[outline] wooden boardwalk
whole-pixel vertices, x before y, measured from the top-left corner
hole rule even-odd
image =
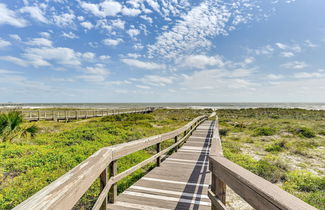
[[[210,182],[210,175],[208,165],[208,157],[211,138],[213,134],[214,125],[215,121],[206,121],[197,127],[197,128],[182,147],[180,147],[176,153],[174,153],[163,161],[160,166],[155,168],[129,188],[118,196],[115,203],[108,205],[108,209],[148,209],[152,210],[179,209],[211,209],[211,204],[207,194],[208,186]]]
[[[277,210],[281,209],[296,210],[317,210],[315,208],[271,183],[225,158],[223,154],[218,128],[218,116],[215,121],[205,121],[208,117],[204,115],[196,118],[181,128],[170,132],[117,145],[102,148],[77,166],[14,208],[16,210],[32,209],[37,210],[51,209],[66,210],[72,209],[93,183],[100,178],[100,193],[92,210],[106,209],[129,210],[135,209],[154,210],[179,209],[193,209],[197,210],[204,209],[225,210],[230,208],[226,204],[226,185],[257,210]],[[157,154],[118,174],[117,169],[117,161],[121,158],[156,144]],[[116,195],[117,189],[116,183],[152,161],[157,161],[159,166],[155,168],[118,196]],[[174,138],[175,143],[161,151],[161,142]],[[177,151],[160,163],[160,158],[173,149],[176,149],[183,144]]]

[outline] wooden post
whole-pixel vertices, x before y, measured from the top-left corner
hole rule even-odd
[[[111,187],[108,194],[108,202],[110,203],[114,203],[116,201],[117,195],[117,183],[113,183]],[[117,176],[117,165],[116,160],[114,161],[112,161],[109,166],[109,178],[114,177],[116,174]]]
[[[159,153],[161,150],[161,143],[157,143],[156,148],[157,153]],[[157,166],[159,167],[161,163],[161,157],[159,157],[161,156],[157,157],[156,163],[157,161]]]
[[[85,116],[86,120],[88,117],[88,111],[86,111]]]
[[[67,122],[68,121],[68,117],[67,114],[68,114],[66,110],[65,112],[65,121]]]
[[[40,119],[40,110],[38,110],[38,122]]]
[[[79,118],[78,111],[76,111],[76,120],[80,119]]]
[[[223,204],[226,204],[226,184],[219,179],[215,174],[211,173],[211,190],[216,196]],[[217,207],[212,205],[211,208],[213,210],[220,210]],[[213,171],[212,168],[214,166],[210,165],[210,171]]]
[[[100,178],[100,192],[102,192],[106,185],[108,181],[108,177],[107,179],[108,173],[106,172],[108,172],[107,168],[101,173]],[[102,204],[100,208],[100,210],[107,210],[108,196],[106,196],[106,197]]]
[[[54,112],[53,110],[52,113],[52,120],[55,121]]]
[[[176,144],[178,141],[178,136],[176,136],[174,138]],[[175,148],[175,151],[176,153],[179,147],[178,144]]]

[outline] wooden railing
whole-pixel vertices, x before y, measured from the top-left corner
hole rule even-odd
[[[277,186],[258,176],[225,158],[223,155],[218,126],[218,117],[216,117],[215,131],[212,139],[209,160],[209,165],[212,176],[211,177],[211,185],[208,194],[212,204],[212,209],[217,210],[223,210],[228,208],[225,206],[226,200],[226,185],[228,186],[236,193],[240,196],[254,208],[264,210],[282,209],[303,210],[316,209],[298,198],[288,193]]]
[[[96,117],[101,117],[111,115],[121,114],[126,113],[126,114],[133,113],[144,113],[153,111],[153,108],[149,107],[145,108],[139,108],[135,109],[135,108],[130,109],[108,110],[103,109],[93,110],[23,110],[22,112],[24,119],[29,121],[50,120],[57,121],[61,120],[64,121],[75,120],[91,118]]]
[[[172,149],[177,149],[191,134],[200,123],[208,118],[205,116],[201,116],[196,118],[183,127],[173,131],[159,135],[109,147],[103,148],[98,151],[80,164],[37,193],[14,208],[14,209],[19,210],[31,209],[35,210],[42,209],[58,209],[63,210],[72,208],[99,176],[101,191],[93,208],[94,210],[101,209],[107,209],[107,203],[114,203],[117,196],[117,182],[142,167],[153,161],[156,161],[158,166],[160,165],[161,157]],[[125,156],[154,145],[156,145],[157,153],[144,161],[118,174],[117,173],[117,163],[118,159]],[[169,139],[175,139],[175,143],[165,149],[161,150],[161,143]]]

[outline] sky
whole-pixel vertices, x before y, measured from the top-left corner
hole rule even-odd
[[[325,0],[319,0],[120,0],[0,0],[0,102],[13,102],[17,103],[32,102],[50,103],[59,102],[217,102],[325,102]]]

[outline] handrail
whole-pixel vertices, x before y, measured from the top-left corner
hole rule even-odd
[[[228,208],[225,205],[226,199],[225,194],[227,185],[253,207],[256,209],[271,209],[269,210],[278,209],[276,210],[282,209],[303,210],[316,209],[298,198],[292,195],[266,180],[258,176],[238,165],[223,157],[221,143],[218,128],[218,117],[216,116],[215,130],[211,144],[211,151],[209,157],[210,170],[212,175],[211,184],[211,189],[208,191],[208,195],[211,200],[212,205],[212,209],[223,210]]]
[[[86,109],[70,110],[23,110],[21,111],[25,120],[31,121],[48,120],[58,121],[59,120],[65,120],[67,121],[71,119],[85,119],[95,117],[100,117],[119,114],[140,113],[144,113],[153,111],[155,109],[152,107],[148,107],[144,108],[140,108],[120,109],[116,110],[98,109],[94,109],[90,110]]]
[[[116,182],[135,171],[137,169],[156,159],[158,167],[160,163],[160,157],[171,149],[176,148],[187,139],[200,123],[207,119],[205,115],[196,118],[181,128],[167,133],[113,146],[103,148],[99,150],[87,159],[53,182],[39,191],[29,198],[14,208],[15,210],[30,209],[58,209],[63,210],[72,208],[98,177],[100,177],[101,185],[101,193],[98,198],[93,209],[106,208],[108,201],[113,202],[116,198]],[[116,173],[116,161],[120,158],[132,153],[156,144],[157,146],[157,154],[142,162],[119,174]],[[160,151],[160,143],[171,138],[175,138],[175,143],[164,150]],[[182,135],[181,140],[177,137]],[[108,173],[107,167],[109,167],[109,171]]]

